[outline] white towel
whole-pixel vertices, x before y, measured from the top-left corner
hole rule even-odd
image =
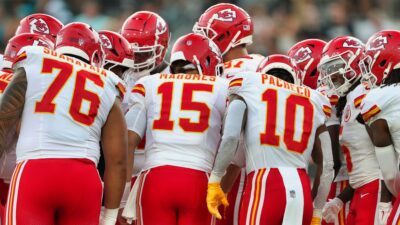
[[[139,187],[140,179],[142,177],[138,176],[130,192],[127,200],[126,205],[123,211],[122,216],[122,217],[126,219],[129,224],[132,224],[133,221],[136,220],[137,217],[136,212],[137,208],[136,207],[137,196]]]

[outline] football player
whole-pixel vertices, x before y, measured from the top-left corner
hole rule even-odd
[[[242,130],[244,131],[246,150],[245,154],[246,162],[247,178],[240,211],[240,219],[239,224],[310,224],[313,212],[311,190],[308,176],[306,170],[309,158],[312,153],[317,161],[322,161],[322,149],[321,144],[330,151],[330,145],[329,136],[324,125],[326,115],[320,101],[328,101],[320,94],[312,91],[308,88],[295,85],[296,75],[294,64],[290,63],[290,59],[286,57],[286,62],[282,59],[271,68],[269,63],[261,63],[267,68],[260,68],[261,72],[274,72],[277,77],[259,73],[244,72],[236,75],[230,82],[229,87],[230,101],[225,119],[223,137],[209,181],[207,200],[209,212],[217,217],[221,218],[217,208],[221,204],[227,205],[226,198],[220,186],[221,179],[228,165],[232,159]],[[279,76],[287,81],[278,78]]]
[[[361,106],[361,113],[364,120],[368,125],[372,134],[372,138],[375,148],[375,152],[386,186],[397,199],[388,221],[386,221],[390,208],[390,204],[386,203],[386,207],[382,207],[379,217],[381,224],[386,224],[390,225],[399,223],[399,207],[400,199],[398,196],[400,189],[398,158],[400,146],[400,142],[398,126],[399,120],[398,109],[400,96],[398,92],[399,86],[398,86],[400,74],[399,66],[400,62],[399,54],[400,32],[396,30],[385,30],[373,34],[369,39],[366,45],[365,57],[361,65],[363,73],[363,79],[373,88],[364,99]]]
[[[252,44],[253,27],[253,23],[251,18],[247,12],[241,8],[235,5],[227,3],[221,3],[210,7],[203,13],[193,27],[193,32],[201,34],[208,37],[213,40],[222,52],[224,64],[224,73],[222,77],[231,80],[236,73],[244,71],[256,71],[261,61],[265,57],[255,54],[248,54],[247,46]],[[223,219],[217,221],[217,225],[237,225],[241,198],[245,181],[245,167],[239,168],[240,163],[235,163],[239,165],[231,164],[227,170],[228,171],[221,184],[225,192],[228,193],[228,199],[231,204],[226,210],[226,213]],[[244,148],[243,142],[240,142],[237,153],[237,159],[243,158]]]
[[[362,100],[368,92],[369,87],[361,82],[361,74],[359,63],[363,57],[364,45],[361,41],[353,37],[345,36],[341,36],[332,40],[324,47],[322,57],[319,64],[319,70],[321,74],[323,83],[328,85],[330,90],[334,91],[340,98],[336,108],[338,117],[340,118],[341,124],[339,137],[342,150],[345,156],[350,186],[335,198],[329,201],[325,206],[323,211],[323,215],[326,221],[332,223],[345,202],[351,197],[351,202],[346,224],[378,224],[379,220],[377,207],[380,202],[390,201],[390,196],[386,196],[385,192],[386,188],[382,183],[380,179],[381,173],[375,153],[374,146],[364,125],[360,113],[360,107]]]
[[[204,36],[197,34],[189,34],[178,38],[171,51],[170,70],[172,74],[158,74],[142,78],[138,81],[133,90],[135,103],[126,116],[129,132],[129,141],[136,147],[145,133],[147,138],[145,150],[146,157],[143,171],[135,184],[139,186],[138,194],[136,202],[138,207],[137,224],[148,225],[174,225],[178,223],[184,225],[196,225],[211,224],[212,220],[204,200],[206,196],[208,175],[211,170],[219,141],[223,115],[225,111],[227,84],[224,79],[219,78],[223,68],[221,55],[219,50],[211,40]]]
[[[11,80],[13,76],[13,72],[11,68],[12,62],[15,58],[22,47],[29,46],[37,45],[46,47],[50,49],[54,49],[54,44],[49,40],[43,36],[36,34],[22,34],[14,37],[9,40],[5,52],[5,60],[7,60],[3,63],[7,66],[0,71],[0,99],[5,89]],[[10,132],[7,141],[4,154],[0,158],[0,205],[5,206],[12,175],[16,165],[16,151],[15,153],[16,142],[18,137],[16,132]],[[3,210],[1,210],[1,214]]]
[[[328,86],[320,82],[320,74],[317,67],[320,61],[323,49],[327,42],[317,39],[307,39],[302,41],[301,41],[292,46],[288,52],[288,56],[293,59],[301,71],[300,76],[299,83],[319,91],[325,95],[328,93]],[[326,126],[330,134],[332,146],[332,153],[334,162],[335,178],[330,190],[328,197],[328,199],[332,199],[341,193],[348,185],[348,179],[346,163],[340,149],[339,138],[340,122],[336,114],[336,107],[338,96],[334,95],[330,95],[329,98],[331,105],[331,112],[329,117],[326,122]],[[339,213],[334,223],[328,223],[324,220],[322,221],[322,225],[345,225],[345,220],[347,216],[350,201],[349,200]]]
[[[167,65],[164,61],[165,54],[168,48],[170,36],[170,34],[168,26],[164,19],[155,13],[147,11],[138,11],[126,19],[121,29],[121,34],[130,44],[133,50],[135,59],[133,68],[128,70],[124,75],[128,92],[126,97],[124,99],[123,105],[124,109],[129,109],[132,104],[131,92],[137,80],[141,77],[155,73],[155,71],[162,71],[167,74],[168,69]],[[144,157],[145,135],[142,139],[142,143],[135,149],[129,149],[128,164],[133,165],[132,180],[132,186],[143,167],[144,161]],[[130,153],[134,152],[134,156]]]
[[[322,160],[315,155],[314,154],[313,160],[317,167],[316,177],[314,179],[314,183],[312,189],[312,196],[314,200],[314,205],[312,225],[317,224],[319,225],[321,220],[321,212],[329,191],[329,184],[334,178],[332,152],[323,152]],[[294,61],[294,60],[285,55],[277,54],[273,54],[265,58],[260,65],[258,71],[267,74],[275,76],[289,83],[299,83],[300,73],[302,72]],[[319,93],[315,93],[319,100],[317,102],[324,111],[327,120],[329,120],[331,113],[331,108],[330,110],[328,99],[323,97]],[[324,148],[324,150],[328,150],[331,148]],[[314,90],[310,90],[311,92],[315,92]]]
[[[100,224],[115,224],[126,177],[126,169],[125,160],[127,152],[127,140],[126,125],[120,105],[120,79],[111,72],[100,69],[103,62],[103,52],[99,36],[89,25],[81,23],[71,23],[62,28],[57,35],[56,52],[41,46],[30,46],[22,48],[13,62],[14,77],[6,89],[0,103],[0,153],[5,151],[4,145],[6,136],[20,120],[20,131],[17,146],[17,165],[12,178],[7,204],[5,224],[98,224],[99,220],[102,194],[102,186],[96,167],[99,156],[99,143],[101,139],[106,161],[106,167],[104,185],[106,214],[101,218]]]

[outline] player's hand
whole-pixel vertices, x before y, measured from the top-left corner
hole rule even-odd
[[[220,183],[209,183],[208,186],[207,195],[207,199],[206,197],[208,211],[214,216],[219,219],[223,218],[222,217],[218,210],[218,208],[221,204],[226,207],[229,205],[225,194],[222,189],[220,185]]]
[[[384,202],[379,202],[377,206],[378,214],[378,225],[386,225],[387,223],[387,221],[392,209],[392,205],[389,201],[388,203]]]
[[[312,220],[310,225],[321,225],[321,210],[319,209],[314,209],[313,214]]]
[[[326,222],[330,223],[334,223],[335,219],[342,208],[344,203],[338,198],[335,198],[328,201],[323,208],[322,213],[322,217]]]

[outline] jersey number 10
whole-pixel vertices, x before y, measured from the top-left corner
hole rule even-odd
[[[298,95],[290,95],[286,100],[284,113],[285,125],[283,132],[283,140],[288,150],[302,154],[307,148],[313,125],[313,115],[314,111],[313,106],[309,99]],[[280,146],[280,136],[276,134],[277,124],[278,93],[276,89],[274,89],[267,89],[262,96],[262,101],[267,103],[266,118],[266,128],[264,132],[260,134],[260,140],[261,144],[276,146]],[[303,111],[303,116],[302,127],[295,127],[297,107],[302,107]],[[295,130],[301,131],[301,136],[300,140],[294,140]]]

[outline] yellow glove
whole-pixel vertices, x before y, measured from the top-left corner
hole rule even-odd
[[[310,225],[321,225],[321,210],[315,209],[314,208],[312,220]]]
[[[313,216],[312,218],[311,225],[321,225],[321,218],[319,217],[315,217]]]
[[[208,211],[214,216],[219,219],[223,218],[222,217],[218,210],[218,208],[222,203],[226,208],[229,204],[227,200],[226,196],[222,189],[220,185],[220,183],[210,183],[208,184],[207,197],[206,199]]]

